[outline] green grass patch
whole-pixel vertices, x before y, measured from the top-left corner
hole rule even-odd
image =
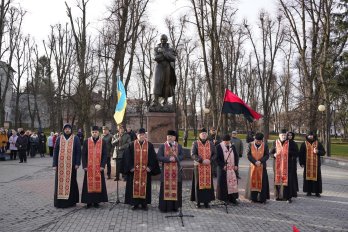
[[[348,144],[331,144],[331,156],[339,157],[348,158]]]

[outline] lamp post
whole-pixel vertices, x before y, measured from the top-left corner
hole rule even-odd
[[[95,116],[94,125],[96,125],[96,121],[98,120],[96,120],[97,116],[96,118],[97,111],[99,111],[101,109],[101,105],[97,104],[94,106],[95,112]]]
[[[321,113],[321,117],[322,125],[321,131],[320,135],[321,133],[320,139],[321,137],[321,142],[324,143],[324,130],[325,132],[324,125],[324,112],[326,109],[325,105],[319,105],[318,107],[318,111],[322,112]]]
[[[326,109],[325,105],[319,105],[318,108],[319,111],[322,112],[322,137],[321,139],[323,143],[326,153],[327,156],[331,156],[331,150],[330,125],[330,116],[331,116],[330,112],[327,112],[326,113],[326,120],[324,120],[324,112],[325,110],[329,110],[330,111],[330,108]]]

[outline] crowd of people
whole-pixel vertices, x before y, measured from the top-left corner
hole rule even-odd
[[[63,129],[63,133],[57,138],[53,156],[53,166],[56,170],[54,203],[55,207],[62,208],[74,206],[79,202],[79,193],[76,178],[76,170],[82,165],[84,172],[84,177],[81,202],[86,203],[86,207],[99,207],[99,203],[108,201],[107,191],[105,181],[111,178],[111,159],[116,161],[116,181],[122,180],[126,181],[125,196],[125,203],[131,205],[133,210],[140,209],[147,210],[152,198],[152,176],[160,174],[159,208],[161,212],[177,211],[182,205],[182,171],[183,150],[178,141],[177,131],[169,130],[164,143],[160,145],[156,153],[152,143],[147,140],[145,129],[140,128],[136,134],[119,124],[117,134],[111,135],[108,127],[104,126],[101,136],[97,125],[92,128],[90,137],[86,139],[73,135],[71,125],[67,124]],[[297,173],[297,159],[304,170],[304,179],[303,190],[309,196],[313,193],[319,198],[322,190],[320,159],[325,153],[324,149],[313,132],[308,133],[305,140],[299,148],[294,140],[296,134],[282,130],[270,149],[262,133],[252,134],[246,143],[246,156],[250,163],[246,180],[245,197],[253,202],[264,203],[270,198],[270,182],[274,183],[274,192],[275,200],[291,202],[299,191]],[[210,202],[216,198],[226,204],[238,204],[239,192],[239,159],[243,157],[244,147],[243,143],[237,136],[237,130],[221,137],[216,134],[215,128],[211,128],[209,135],[207,130],[203,128],[199,132],[199,138],[192,143],[191,156],[193,160],[193,174],[190,200],[196,202],[197,208],[210,208]],[[273,168],[274,176],[273,181],[269,181],[267,170],[267,165],[269,158],[273,159]],[[214,175],[213,169],[216,169],[217,183],[215,192],[213,179]],[[103,170],[106,166],[106,178]]]

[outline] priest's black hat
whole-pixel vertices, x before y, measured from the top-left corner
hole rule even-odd
[[[230,141],[231,140],[231,136],[228,134],[227,134],[223,136],[223,141]]]
[[[92,126],[91,131],[99,131],[99,127],[97,126]]]
[[[68,127],[71,129],[72,129],[72,128],[71,124],[68,123],[64,124],[63,129],[63,130]]]
[[[167,135],[176,136],[176,132],[173,130],[168,130],[167,133]]]
[[[208,131],[204,128],[201,128],[200,131],[200,133],[206,133]]]
[[[306,134],[309,135],[313,135],[314,136],[315,135],[314,131],[310,131]]]
[[[259,132],[255,134],[255,139],[258,140],[263,140],[264,136],[263,133]]]
[[[282,129],[280,132],[280,134],[286,134],[287,132],[287,130],[286,129]]]
[[[147,131],[143,128],[140,128],[138,131],[139,134],[143,134]]]

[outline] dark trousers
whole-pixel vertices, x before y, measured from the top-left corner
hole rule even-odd
[[[11,150],[10,157],[11,160],[16,160],[17,154],[17,150]]]
[[[49,147],[49,153],[50,157],[53,157],[53,147]]]
[[[19,154],[20,162],[24,162],[22,161],[26,162],[27,161],[26,150],[19,150],[18,152]]]
[[[111,157],[107,157],[106,166],[107,164],[107,176],[109,177],[111,174]]]

